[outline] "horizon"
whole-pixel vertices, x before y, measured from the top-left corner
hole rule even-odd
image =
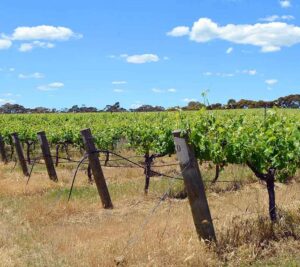
[[[230,106],[229,101],[234,100],[237,105],[244,101],[247,102],[252,102],[260,105],[256,107],[251,107],[247,106],[247,108],[253,109],[268,108],[268,109],[273,108],[280,108],[275,104],[279,101],[285,100],[284,101],[291,97],[297,97],[293,101],[299,102],[300,94],[294,94],[292,95],[282,96],[276,99],[268,101],[261,100],[241,99],[229,99],[225,104],[219,103],[208,103],[208,100],[204,98],[203,101],[192,101],[181,106],[159,106],[144,104],[136,108],[124,108],[121,103],[117,102],[110,104],[105,105],[103,108],[95,106],[79,105],[76,104],[69,107],[58,108],[51,108],[40,106],[32,107],[28,107],[21,105],[20,106],[25,109],[30,110],[38,109],[39,108],[43,108],[47,109],[52,112],[54,109],[58,112],[70,112],[74,113],[74,111],[69,111],[73,108],[85,108],[90,109],[88,108],[96,109],[96,112],[107,111],[106,108],[111,107],[117,104],[119,109],[125,109],[116,111],[118,112],[139,110],[137,109],[148,106],[152,108],[162,108],[166,111],[176,108],[187,108],[191,103],[198,104],[202,106],[213,110],[224,109],[246,109],[241,107],[233,107],[227,108]],[[0,111],[4,106],[9,105],[14,106],[20,104],[12,103],[6,103],[0,106]],[[282,108],[294,109],[299,108],[299,104],[297,107],[292,105]],[[194,107],[191,109],[185,109],[188,110],[198,110]],[[261,101],[264,102],[265,106],[261,106]],[[273,103],[275,106],[267,106]],[[215,107],[219,104],[221,104],[221,107]],[[151,112],[156,110],[148,111],[143,112]],[[82,112],[87,112],[87,111],[79,111]],[[246,103],[243,104],[247,105]],[[88,111],[91,112],[95,111]]]
[[[300,93],[300,88],[296,73],[299,68],[300,42],[300,21],[297,15],[300,10],[300,2],[295,0],[270,0],[259,2],[247,0],[220,0],[188,1],[156,1],[142,2],[137,0],[125,1],[118,0],[108,1],[85,1],[81,3],[62,3],[57,0],[46,3],[38,3],[32,0],[21,2],[3,0],[0,4],[0,106],[8,102],[30,108],[41,107],[61,109],[75,105],[93,107],[101,107],[118,102],[126,109],[136,108],[141,105],[164,106],[162,107],[185,106],[190,101],[202,101],[201,93],[206,92],[209,103],[217,103],[226,104],[229,99],[239,99],[271,101],[283,96]]]

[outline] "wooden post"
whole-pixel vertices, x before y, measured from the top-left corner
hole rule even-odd
[[[89,162],[94,178],[104,209],[112,209],[113,205],[110,196],[102,169],[100,164],[99,157],[99,153],[95,152],[97,150],[96,149],[90,129],[85,129],[81,131],[81,135],[85,146],[86,151],[88,155]]]
[[[8,160],[7,159],[5,148],[5,144],[3,139],[1,135],[0,136],[0,149],[1,159],[4,164],[7,164]]]
[[[37,133],[37,137],[39,141],[41,148],[43,156],[46,166],[48,174],[50,179],[56,182],[58,181],[57,175],[54,166],[52,158],[48,141],[46,135],[44,131],[42,131]]]
[[[29,173],[26,161],[24,157],[23,150],[17,133],[12,133],[14,134],[11,134],[13,141],[13,142],[15,146],[18,159],[22,169],[23,173],[25,176],[29,176]]]
[[[215,243],[216,238],[213,224],[207,199],[206,197],[204,184],[202,178],[192,145],[189,144],[189,140],[187,135],[182,136],[180,130],[178,130],[173,132],[174,141],[176,150],[177,156],[179,160],[182,174],[184,179],[184,183],[186,188],[196,230],[199,237],[203,239],[207,242],[214,241]]]

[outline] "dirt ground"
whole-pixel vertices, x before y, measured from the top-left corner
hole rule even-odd
[[[300,183],[293,181],[289,184],[276,184],[276,194],[279,217],[279,222],[273,226],[268,220],[268,199],[265,185],[258,182],[246,168],[230,165],[222,174],[221,180],[237,180],[233,183],[221,182],[206,190],[218,241],[217,245],[207,246],[197,238],[188,201],[168,198],[161,200],[162,193],[181,188],[182,182],[156,177],[152,178],[149,193],[146,197],[143,192],[144,178],[141,169],[127,168],[103,168],[114,205],[114,210],[103,210],[95,185],[88,184],[85,171],[79,171],[71,201],[67,202],[70,185],[74,170],[74,166],[61,165],[58,170],[59,183],[50,182],[43,165],[35,168],[28,186],[18,167],[12,171],[13,163],[6,165],[0,165],[0,266],[249,266],[300,266]],[[213,172],[206,166],[202,166],[201,170],[205,179],[213,178]],[[170,167],[163,171],[171,173],[175,167]]]

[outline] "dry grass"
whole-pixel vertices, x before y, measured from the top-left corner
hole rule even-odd
[[[71,167],[62,166],[58,169],[59,183],[50,183],[42,166],[36,169],[28,186],[25,179],[18,170],[10,171],[12,165],[6,166],[0,165],[0,266],[180,266],[245,266],[249,265],[262,266],[300,266],[300,193],[300,184],[280,185],[276,187],[277,201],[280,211],[280,222],[275,225],[270,224],[267,215],[267,196],[265,186],[259,183],[253,183],[253,176],[243,167],[230,166],[221,175],[221,179],[231,179],[244,182],[231,184],[221,183],[208,190],[208,196],[218,238],[218,246],[209,248],[199,241],[195,232],[188,201],[170,199],[164,200],[152,215],[151,212],[160,201],[159,197],[169,188],[181,188],[181,182],[171,182],[157,178],[152,179],[149,196],[143,196],[143,174],[141,170],[132,168],[122,169],[104,168],[115,209],[111,210],[103,210],[95,186],[88,184],[86,175],[83,170],[79,174],[71,201],[67,203],[67,196],[73,172]],[[207,166],[202,166],[205,180],[213,177],[213,171]],[[163,171],[171,173],[174,168],[170,167]],[[173,160],[167,158],[166,162]]]

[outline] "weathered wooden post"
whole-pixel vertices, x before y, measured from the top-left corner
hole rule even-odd
[[[5,144],[2,136],[0,134],[0,147],[1,161],[5,164],[7,164],[8,160],[7,159],[5,148]]]
[[[14,134],[11,134],[13,142],[14,143],[17,154],[18,160],[21,166],[23,173],[25,176],[29,176],[29,173],[26,161],[24,157],[23,150],[17,133],[12,133]]]
[[[176,151],[180,164],[181,171],[184,179],[184,182],[192,212],[194,222],[198,236],[203,239],[207,242],[216,241],[216,237],[208,203],[205,192],[205,188],[193,148],[189,143],[188,135],[186,134],[182,136],[182,132],[179,130],[175,130],[173,134]]]
[[[53,160],[51,154],[49,144],[46,135],[44,131],[42,131],[37,133],[37,137],[39,141],[41,148],[43,156],[46,166],[48,174],[50,179],[56,182],[58,181],[58,180],[55,168],[54,167]]]
[[[85,146],[86,151],[88,155],[89,162],[94,178],[104,209],[112,209],[113,205],[110,196],[102,169],[100,163],[99,158],[99,154],[96,149],[90,129],[85,129],[81,131],[81,135]]]

